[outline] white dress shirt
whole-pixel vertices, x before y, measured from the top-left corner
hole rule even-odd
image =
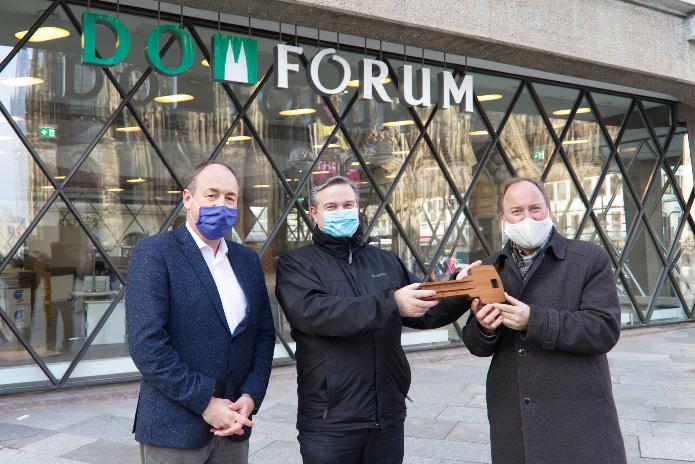
[[[221,240],[217,254],[215,254],[213,249],[204,242],[195,232],[187,221],[185,225],[201,251],[214,280],[221,300],[225,315],[230,330],[233,335],[236,328],[246,315],[247,303],[244,293],[238,282],[228,258],[228,249],[225,239]]]

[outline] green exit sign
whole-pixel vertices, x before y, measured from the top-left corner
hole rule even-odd
[[[532,160],[535,161],[543,161],[544,159],[544,151],[533,151],[532,154]]]
[[[56,128],[50,127],[40,127],[38,133],[39,137],[56,137],[57,132]]]

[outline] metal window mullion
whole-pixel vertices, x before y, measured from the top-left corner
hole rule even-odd
[[[384,196],[382,201],[374,215],[375,218],[379,216],[383,209],[390,201],[392,196],[399,184],[407,169],[416,155],[416,151],[421,141],[425,134],[421,131],[417,136],[408,154],[404,159],[396,175]],[[373,221],[369,226],[365,234],[368,237],[371,233],[375,222]],[[429,126],[433,119],[434,114],[433,112],[424,127],[429,127]]]
[[[90,334],[88,334],[87,338],[75,357],[70,364],[60,381],[60,386],[64,386],[67,381],[79,362],[80,362],[90,347],[93,341],[100,332],[107,320],[111,315],[117,305],[121,300],[125,292],[125,286],[122,286],[121,288],[109,305]]]
[[[655,304],[667,275],[670,280],[672,285],[675,289],[677,286],[671,278],[671,271],[675,261],[675,256],[678,254],[675,246],[672,246],[666,259],[661,258],[664,265],[663,270],[649,304],[646,319],[648,321],[650,320],[655,308]],[[681,220],[676,233],[674,243],[680,238],[686,223],[686,221]],[[687,308],[687,304],[678,288],[677,295],[683,308]],[[695,198],[691,195],[689,199],[688,207],[692,207],[692,203]],[[647,217],[645,223],[648,229],[652,228]],[[661,257],[662,253],[658,252],[659,256]],[[658,247],[659,245],[655,243],[654,246]]]
[[[161,233],[165,231],[171,226],[178,215],[183,206],[183,201],[179,200],[174,208],[168,216],[160,228],[158,233]]]
[[[33,148],[24,135],[19,129],[2,102],[0,100],[0,112],[7,118],[9,123],[14,129],[18,130],[17,134],[20,140],[48,180],[55,189],[18,239],[0,264],[0,272],[2,272],[30,235],[46,213],[50,209],[58,195],[58,190],[56,181],[49,175],[49,171],[47,166]]]
[[[76,208],[72,203],[65,192],[60,191],[59,194],[61,198],[80,225],[82,227],[83,231],[88,237],[106,262],[112,269],[116,276],[123,285],[125,283],[125,279],[121,273],[116,268],[111,259],[99,240],[93,233],[88,225],[84,223]]]
[[[466,217],[470,223],[472,228],[478,239],[481,243],[485,251],[488,255],[492,254],[492,249],[485,238],[480,230],[480,227],[477,222],[474,216],[468,207],[469,206],[465,206],[463,210]]]
[[[629,287],[627,279],[621,269],[617,269],[616,276],[620,279],[627,294],[627,296],[631,303],[634,311],[637,315],[642,326],[647,324],[645,315],[640,311],[639,306],[633,294]]]
[[[457,226],[457,221],[463,211],[464,204],[460,203],[457,209],[452,216],[450,224],[447,228],[441,241],[437,247],[434,254],[432,259],[426,271],[426,275],[428,275],[432,272],[434,264],[438,261],[451,235]]]
[[[246,114],[246,110],[255,102],[255,98],[250,97],[245,105],[242,105],[231,88],[227,83],[222,83],[222,85],[236,109],[238,113],[237,119],[242,118],[246,126],[261,150],[263,152],[276,175],[287,192],[288,196],[293,197],[295,192],[288,183],[274,159],[272,155],[259,135],[255,127]],[[210,54],[202,39],[194,28],[189,27],[189,31],[201,50],[204,56],[209,60]],[[271,65],[266,73],[262,78],[253,94],[257,95],[269,79],[273,71],[273,66]],[[298,200],[294,200],[299,212],[302,216],[308,225],[310,220],[306,213],[302,208]]]
[[[418,265],[423,272],[427,269],[421,257],[419,251],[414,243],[407,233],[398,219],[397,216],[390,205],[386,205],[386,210],[391,217],[394,224],[398,230],[401,236],[401,239],[403,239],[413,255]]]
[[[29,40],[47,19],[51,16],[58,5],[63,2],[60,0],[54,0],[51,4],[32,25],[24,36],[15,44],[13,48],[8,54],[0,63],[0,74],[4,71],[7,66],[29,41]]]
[[[340,129],[340,125],[336,124],[323,146],[309,167],[301,178],[299,184],[292,194],[288,195],[289,200],[285,206],[282,213],[276,221],[267,238],[266,241],[259,251],[259,256],[263,256],[272,243],[280,228],[297,202],[299,197],[311,176],[314,169],[321,159],[321,157],[330,141]],[[347,114],[352,108],[357,99],[357,94],[355,93],[344,110],[343,116]],[[310,223],[305,220],[305,222],[309,227]]]
[[[428,133],[428,129],[435,116],[439,109],[439,104],[436,102],[427,118],[427,124],[423,124],[419,115],[413,107],[406,106],[407,110],[413,118],[420,132],[417,141],[419,141],[422,136],[431,153],[443,174],[447,183],[454,194],[458,202],[461,203],[463,199],[462,196],[456,187],[455,183],[444,163],[439,155],[435,145],[432,141]],[[386,63],[395,85],[398,85],[398,77],[388,57]],[[398,103],[403,105],[403,101]],[[415,148],[415,143],[412,150]]]
[[[164,155],[157,143],[150,133],[139,113],[132,103],[130,98],[126,105],[136,122],[142,130],[145,137],[152,147],[179,188],[183,189],[184,187],[175,171]],[[114,75],[109,68],[101,67],[102,70],[112,84],[116,89],[122,99],[126,99],[128,94]],[[63,8],[68,16],[73,25],[81,35],[83,33],[81,25],[67,3],[63,3]],[[162,51],[165,53],[168,51],[168,47]],[[97,50],[97,56],[101,56]]]
[[[605,126],[599,109],[593,98],[591,92],[587,92],[586,97],[592,110],[596,116],[596,122],[597,122],[606,142],[608,143],[610,151],[602,171],[606,170],[610,163],[618,158],[618,147],[626,130],[629,118],[634,110],[635,104],[634,99],[631,99],[617,135],[615,142]],[[597,199],[600,188],[596,188],[592,194],[590,200],[592,210]],[[578,234],[582,233],[590,216],[587,213],[580,224]],[[621,171],[621,177],[624,178],[625,176]]]
[[[397,228],[402,229],[399,220],[388,203],[391,194],[394,190],[409,163],[405,161],[396,176],[392,182],[388,192],[384,195],[378,183],[368,167],[360,152],[349,133],[344,123],[344,119],[339,114],[329,98],[325,96],[321,96],[324,103],[331,113],[332,117],[336,120],[336,125],[340,126],[343,133],[354,154],[381,200],[381,203],[374,215],[374,220],[368,226],[364,234],[365,238],[369,237],[378,218],[385,205],[392,219],[397,224]],[[414,152],[422,136],[420,132],[413,145],[406,159],[407,161]],[[300,59],[304,67],[306,68],[308,61],[304,53],[301,53]],[[419,259],[419,252],[411,248],[418,261]],[[409,238],[406,242],[410,248]],[[429,119],[428,124],[432,121]]]
[[[541,175],[541,181],[545,182],[560,149],[561,145],[570,129],[577,111],[584,97],[587,93],[585,89],[581,89],[571,109],[567,120],[559,136],[558,137],[551,123],[540,98],[534,88],[531,80],[526,80],[525,82],[530,94],[531,98],[536,106],[547,130],[551,134],[555,147],[553,152]],[[574,186],[579,190],[581,187]]]
[[[673,272],[673,268],[668,270],[669,279],[671,279],[672,285],[678,297],[681,301],[686,315],[686,319],[690,319],[692,317],[693,309],[688,304],[686,297],[677,284],[677,280]]]
[[[494,129],[482,105],[475,95],[474,102],[488,131],[492,136],[485,153],[480,160],[465,194],[462,196],[459,208],[466,217],[479,240],[488,254],[491,254],[491,248],[480,231],[477,222],[474,217],[467,204],[481,176],[493,154],[495,147],[499,150],[503,149],[499,144],[499,132]],[[501,121],[499,127],[500,132],[505,126],[512,112],[513,108],[523,91],[523,83],[520,83],[510,105],[508,110]],[[513,168],[505,157],[500,153],[508,169],[513,173]],[[457,224],[453,220],[452,224]]]
[[[53,385],[58,385],[59,382],[50,370],[45,362],[41,357],[34,349],[31,344],[16,327],[14,323],[4,309],[0,309],[0,319],[4,321],[13,334],[23,347],[27,350],[31,357]]]
[[[499,128],[494,137],[497,149],[511,175],[516,177],[516,169],[510,160],[500,140],[500,135],[506,126],[507,123],[514,111],[515,107],[523,92],[525,85],[524,81],[521,81],[519,87],[510,104],[510,105],[501,122]]]
[[[279,340],[288,354],[288,355],[292,361],[296,361],[296,356],[294,352],[287,341],[284,337],[279,329],[279,328],[274,325],[276,338]]]

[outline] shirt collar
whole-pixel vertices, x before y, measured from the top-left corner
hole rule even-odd
[[[186,227],[196,243],[198,247],[201,251],[206,248],[213,252],[213,255],[215,255],[214,250],[201,239],[195,232],[188,221],[186,221]],[[228,248],[226,242],[223,238],[220,242],[220,246],[218,251],[224,254],[228,254]]]

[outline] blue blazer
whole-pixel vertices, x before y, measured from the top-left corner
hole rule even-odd
[[[176,230],[146,238],[139,243],[130,259],[126,288],[126,311],[128,340],[130,355],[143,376],[134,425],[135,438],[139,443],[176,448],[199,448],[207,445],[214,435],[201,416],[213,396],[234,401],[247,392],[253,399],[258,410],[268,386],[275,341],[274,325],[263,273],[257,253],[233,242],[228,242],[228,257],[247,301],[247,314],[232,334],[229,329],[216,285],[198,246],[184,225]],[[247,440],[251,429],[246,429],[243,436],[232,436],[231,440]]]

